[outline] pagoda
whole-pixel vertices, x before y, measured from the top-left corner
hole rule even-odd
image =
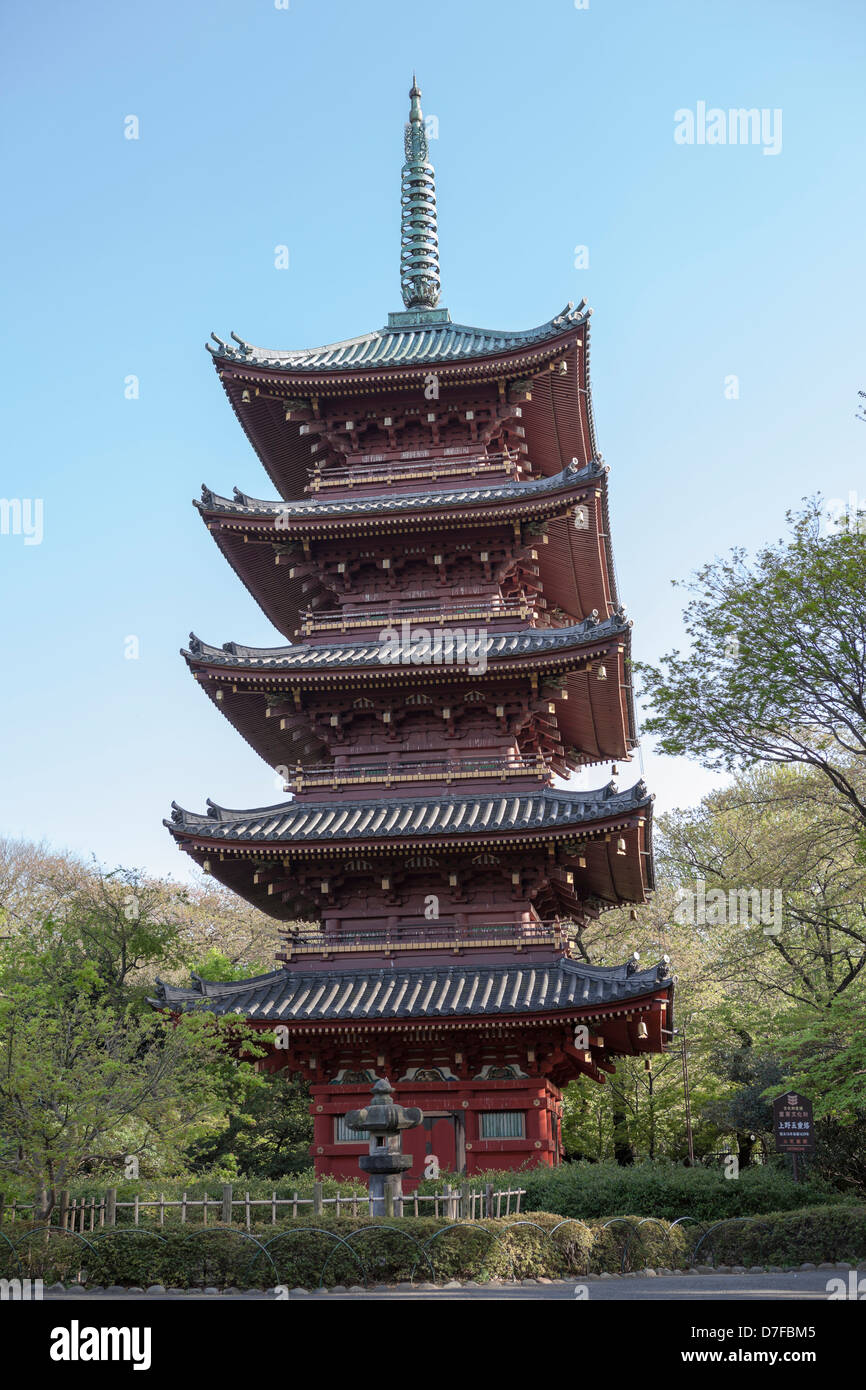
[[[180,847],[217,880],[285,924],[275,971],[233,983],[160,984],[159,1008],[239,1013],[272,1038],[263,1067],[301,1073],[311,1085],[316,1172],[354,1178],[365,1139],[345,1124],[379,1077],[390,1083],[398,1104],[423,1110],[424,1124],[406,1135],[410,1185],[439,1168],[470,1173],[561,1160],[561,1087],[582,1075],[602,1083],[618,1057],[660,1052],[670,1034],[673,987],[666,960],[650,968],[588,965],[581,934],[606,909],[644,902],[652,887],[651,800],[643,784],[578,791],[567,779],[589,767],[630,761],[637,742],[630,671],[630,626],[618,597],[611,549],[606,467],[596,449],[589,384],[589,315],[585,300],[530,331],[499,332],[453,323],[441,297],[435,186],[418,86],[413,82],[402,178],[401,309],[376,331],[313,350],[262,350],[235,336],[209,344],[221,384],[278,497],[203,493],[197,508],[215,543],[286,643],[265,649],[191,639],[182,656],[206,696],[284,781],[291,799],[245,811],[209,803],[203,815],[174,806],[167,826]]]

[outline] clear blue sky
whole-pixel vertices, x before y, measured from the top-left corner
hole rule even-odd
[[[208,0],[19,4],[6,6],[2,93],[5,169],[2,497],[44,499],[43,544],[0,535],[3,592],[2,777],[0,829],[114,862],[188,874],[161,824],[172,797],[196,809],[207,797],[241,808],[280,799],[271,773],[194,686],[177,651],[191,627],[207,640],[272,644],[276,637],[189,507],[201,483],[270,495],[271,488],[226,403],[203,343],[211,329],[274,347],[307,347],[378,327],[398,307],[399,178],[410,75],[416,66],[426,115],[434,115],[444,301],[457,321],[493,327],[531,327],[585,294],[592,305],[592,379],[600,447],[610,465],[615,553],[639,657],[650,660],[681,641],[680,598],[669,583],[717,553],[781,534],[785,509],[819,487],[829,496],[866,495],[866,426],[854,420],[863,364],[864,9],[861,3],[592,1],[440,0],[431,5],[349,0]],[[782,149],[674,143],[674,112],[706,106],[782,109]],[[694,802],[711,782],[696,766],[646,753],[646,775],[661,808]],[[289,246],[290,269],[274,269],[274,246]],[[724,399],[725,376],[739,377],[740,399]],[[140,399],[123,398],[127,375],[140,378]],[[139,117],[140,139],[124,139],[126,116]],[[140,659],[123,658],[128,635],[140,639]],[[589,247],[589,268],[574,269],[576,245]]]

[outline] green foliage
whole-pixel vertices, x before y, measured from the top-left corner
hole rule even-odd
[[[866,1193],[866,1108],[846,1112],[843,1121],[832,1115],[826,1115],[816,1121],[816,1151],[810,1162],[811,1169],[824,1180],[840,1190],[855,1195],[860,1201]]]
[[[276,1181],[307,1171],[314,1124],[309,1111],[309,1088],[302,1078],[281,1072],[261,1076],[259,1085],[250,1089],[243,1103],[233,1110],[224,1129],[208,1135],[187,1147],[187,1159],[194,1172],[206,1172],[217,1166],[227,1177],[247,1178],[250,1174],[261,1180]]]
[[[864,992],[859,988],[833,999],[818,1016],[804,1007],[790,1014],[786,1021],[785,1034],[779,1043],[780,1051],[787,1061],[791,1076],[790,1085],[814,1097],[815,1117],[832,1116],[844,1123],[853,1123],[856,1115],[866,1109],[866,1032],[863,1028],[864,1008]]]
[[[174,1024],[162,1015],[140,1013],[129,995],[123,1008],[112,1002],[117,980],[108,988],[96,962],[80,957],[80,921],[72,915],[61,922],[43,921],[0,944],[0,1175],[26,1183],[31,1193],[46,1187],[51,1203],[56,1192],[80,1173],[118,1164],[128,1154],[146,1163],[158,1152],[162,1160],[224,1121],[224,1117],[259,1083],[251,1061],[262,1054],[255,1032],[233,1016],[222,1020],[204,1013],[184,1016]],[[250,1060],[238,1061],[240,1051]]]
[[[137,870],[117,869],[107,872],[95,868],[81,879],[76,892],[64,903],[62,912],[48,921],[38,918],[31,922],[18,941],[19,948],[27,943],[40,964],[42,980],[59,995],[87,983],[93,995],[109,1008],[147,1012],[145,985],[138,980],[143,972],[158,965],[170,969],[181,964],[181,951],[178,920],[166,910],[162,885]]]
[[[91,1284],[161,1284],[183,1288],[212,1282],[218,1286],[260,1287],[283,1283],[291,1287],[376,1282],[454,1278],[507,1279],[544,1275],[554,1278],[585,1267],[592,1256],[593,1234],[571,1223],[548,1239],[558,1220],[544,1213],[524,1218],[519,1226],[508,1221],[454,1222],[425,1217],[391,1220],[360,1217],[309,1216],[276,1226],[253,1226],[249,1236],[236,1228],[212,1227],[207,1231],[167,1226],[162,1231],[113,1232],[83,1241],[55,1231],[47,1242],[40,1231],[18,1246],[30,1277],[69,1281],[80,1276]],[[14,1263],[8,1251],[0,1247],[0,1269],[12,1271]],[[273,1264],[254,1241],[266,1244]]]
[[[109,1231],[80,1239],[55,1230],[47,1237],[39,1229],[17,1243],[25,1277],[41,1277],[47,1282],[179,1287],[309,1287],[407,1281],[511,1280],[529,1277],[564,1278],[645,1268],[687,1268],[697,1256],[701,1263],[780,1264],[862,1259],[866,1251],[866,1208],[838,1205],[772,1213],[744,1221],[729,1219],[713,1230],[713,1220],[676,1224],[634,1216],[583,1221],[563,1219],[547,1212],[530,1212],[520,1218],[453,1222],[428,1217],[393,1220],[356,1217],[312,1216],[274,1226],[255,1225],[249,1233],[223,1227],[191,1230],[171,1224],[159,1232],[148,1230]],[[6,1278],[22,1272],[8,1247],[0,1246],[0,1274]]]
[[[790,1209],[843,1199],[817,1178],[798,1184],[783,1170],[769,1164],[743,1170],[737,1179],[726,1179],[718,1169],[646,1162],[626,1167],[613,1163],[568,1163],[557,1169],[535,1168],[519,1172],[519,1185],[527,1190],[524,1206],[584,1220],[627,1213],[673,1221],[684,1216],[704,1221]]]
[[[693,597],[683,616],[691,647],[688,657],[675,651],[663,658],[661,668],[639,667],[653,714],[645,726],[659,738],[664,753],[697,757],[710,767],[732,769],[760,762],[799,764],[818,769],[831,792],[840,795],[862,832],[866,826],[866,791],[863,768],[866,755],[866,583],[866,528],[828,534],[821,502],[814,498],[798,513],[789,513],[789,539],[761,548],[751,563],[742,548],[703,567],[688,585]]]
[[[740,1224],[726,1224],[710,1236],[702,1247],[700,1258],[707,1254],[707,1262],[746,1265],[758,1264],[786,1266],[809,1262],[846,1261],[852,1263],[862,1260],[866,1251],[866,1208],[835,1205],[774,1214]]]
[[[192,961],[189,966],[190,972],[210,982],[233,981],[254,977],[259,972],[254,964],[245,966],[233,960],[212,945],[199,960]]]
[[[740,775],[732,785],[706,797],[696,809],[662,817],[659,826],[659,870],[667,884],[691,895],[674,906],[675,954],[682,949],[683,933],[691,933],[695,946],[685,957],[688,999],[677,998],[677,1019],[690,1018],[690,1071],[702,1084],[692,1092],[692,1116],[714,1137],[713,1148],[734,1140],[742,1163],[754,1142],[772,1148],[770,1100],[785,1089],[796,1088],[812,1096],[816,1116],[832,1115],[840,1124],[850,1123],[857,1109],[866,1108],[866,1055],[859,1021],[866,1006],[866,884],[856,831],[842,799],[815,770],[764,766]],[[778,894],[769,930],[723,911],[695,922],[692,905],[697,881],[703,882],[706,901],[726,902],[752,886]],[[844,1172],[839,1151],[834,1180],[866,1186],[852,1161]]]
[[[307,1167],[285,1178],[270,1180],[256,1176],[237,1176],[230,1161],[202,1172],[178,1165],[170,1174],[149,1175],[135,1179],[125,1179],[122,1167],[101,1172],[98,1179],[83,1176],[67,1184],[70,1199],[101,1202],[108,1186],[115,1187],[118,1202],[132,1202],[137,1195],[141,1203],[155,1201],[178,1202],[186,1192],[189,1200],[200,1201],[205,1196],[212,1200],[220,1199],[223,1183],[232,1183],[234,1202],[242,1202],[247,1192],[252,1200],[270,1200],[275,1192],[279,1199],[290,1199],[296,1195],[302,1199],[312,1199],[314,1183],[320,1181],[324,1198],[367,1195],[359,1173],[355,1184],[326,1177],[317,1181],[313,1168]],[[159,1224],[158,1208],[140,1206],[141,1225]],[[187,1216],[188,1225],[201,1223],[203,1219],[201,1207],[190,1207]],[[119,1207],[117,1215],[117,1225],[132,1223],[132,1211]],[[212,1224],[214,1217],[211,1207],[209,1219]],[[235,1206],[236,1217],[240,1208]]]

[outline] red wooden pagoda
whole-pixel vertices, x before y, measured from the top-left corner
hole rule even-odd
[[[580,792],[561,783],[579,768],[629,760],[636,740],[629,667],[630,627],[617,596],[609,537],[606,472],[595,446],[588,377],[588,310],[582,302],[533,330],[505,333],[457,325],[440,307],[434,182],[417,88],[413,83],[403,176],[402,288],[405,307],[383,329],[315,350],[273,351],[216,339],[212,351],[220,381],[280,500],[218,496],[205,487],[198,507],[218,546],[288,645],[265,649],[191,641],[183,656],[200,687],[262,758],[284,774],[291,800],[242,812],[209,803],[205,815],[174,808],[168,829],[198,864],[245,899],[287,923],[278,970],[254,980],[161,987],[160,1007],[238,1012],[276,1036],[266,1066],[300,1071],[311,1084],[316,1170],[355,1178],[363,1142],[342,1123],[346,1112],[366,1103],[372,1079],[385,1075],[401,1104],[422,1108],[426,1123],[406,1137],[418,1181],[425,1151],[445,1167],[469,1172],[560,1160],[561,1086],[582,1075],[602,1082],[616,1056],[659,1052],[671,1027],[672,985],[665,962],[652,968],[588,966],[579,958],[582,928],[609,907],[642,902],[652,885],[651,800],[643,785]]]

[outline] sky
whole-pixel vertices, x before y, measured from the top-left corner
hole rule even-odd
[[[3,627],[0,833],[184,879],[192,872],[161,823],[171,804],[252,807],[281,799],[275,777],[194,685],[178,652],[191,628],[209,642],[280,643],[189,505],[202,484],[269,497],[273,490],[225,399],[204,344],[211,330],[272,348],[310,347],[378,328],[401,305],[398,266],[402,137],[413,67],[434,125],[443,295],[454,321],[500,329],[530,328],[585,297],[593,307],[591,371],[598,444],[609,466],[614,553],[637,658],[649,662],[683,643],[682,596],[671,584],[735,545],[750,549],[784,534],[786,510],[820,489],[829,499],[866,495],[866,425],[855,418],[866,375],[863,357],[863,79],[866,9],[859,1],[729,0],[723,3],[615,0],[441,0],[423,5],[373,0],[153,0],[145,3],[6,3],[0,92],[6,216],[1,243],[4,287],[1,497],[23,503],[20,526],[9,508],[0,538]],[[646,742],[642,765],[658,811],[695,804],[717,781],[693,761],[660,757]],[[755,143],[700,139],[702,110],[756,108],[766,116]],[[637,776],[637,764],[619,769],[623,788]],[[288,269],[277,269],[275,247],[288,247]]]

